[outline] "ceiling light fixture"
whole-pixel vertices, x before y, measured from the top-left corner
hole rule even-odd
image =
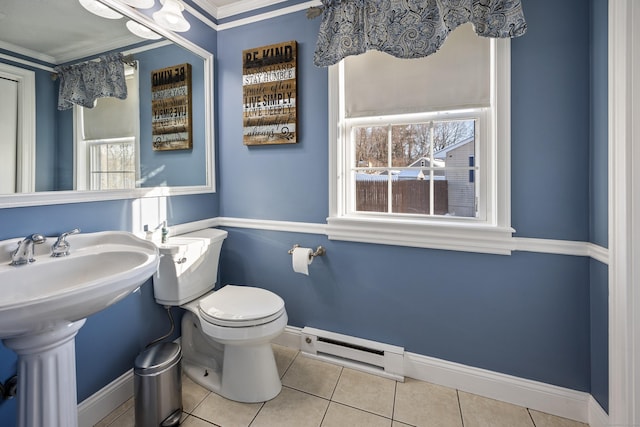
[[[79,0],[79,3],[88,11],[94,14],[104,18],[111,19],[120,19],[123,15],[113,10],[107,6],[100,2],[96,0]]]
[[[129,5],[138,9],[146,9],[150,8],[154,5],[155,1],[156,0],[121,0],[125,3]]]
[[[189,30],[190,26],[189,22],[184,17],[182,14],[184,7],[181,3],[176,0],[159,0],[163,4],[162,9],[152,14],[153,18],[158,24],[167,29],[178,32],[184,32]]]
[[[130,20],[126,22],[126,26],[129,31],[135,35],[142,38],[154,40],[160,39],[162,36],[156,33],[147,27],[142,25],[135,21]]]

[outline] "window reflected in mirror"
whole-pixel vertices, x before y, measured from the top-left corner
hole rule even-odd
[[[138,163],[140,118],[139,113],[139,76],[137,62],[135,66],[125,65],[125,75],[127,90],[127,98],[123,100],[115,98],[100,98],[95,101],[93,109],[75,105],[74,124],[76,139],[76,190],[114,190],[135,188],[139,170],[136,166]]]

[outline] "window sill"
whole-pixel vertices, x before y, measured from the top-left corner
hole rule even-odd
[[[329,217],[327,221],[327,235],[329,239],[346,241],[449,250],[504,255],[510,255],[515,248],[515,240],[511,235],[516,231],[510,227],[500,227],[477,224],[445,222],[441,223],[400,220],[390,221],[376,218],[346,217]]]

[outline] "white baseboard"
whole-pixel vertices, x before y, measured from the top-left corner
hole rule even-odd
[[[272,343],[292,348],[299,350],[301,349],[301,342],[302,328],[295,327],[291,326],[286,326],[284,332],[273,340],[272,339]]]
[[[589,424],[592,427],[605,427],[609,424],[607,414],[590,394],[531,380],[521,378],[421,355],[405,351],[404,358],[404,373],[406,377],[425,381],[517,405],[558,416]],[[285,346],[300,349],[300,336],[302,329],[288,326],[282,334],[272,342]]]
[[[590,395],[588,411],[589,417],[589,427],[605,427],[609,426],[609,417],[608,415],[596,400],[596,399],[591,396]]]
[[[82,402],[78,406],[78,427],[92,427],[114,410],[120,406],[133,396],[134,392],[134,379],[133,370],[129,370],[106,386]]]
[[[513,404],[589,424],[592,427],[606,427],[608,423],[608,415],[590,394],[531,380],[516,377],[417,354],[404,352],[404,373],[406,377],[429,382]],[[91,427],[133,396],[133,370],[132,369],[78,405],[79,419],[79,427]],[[285,330],[273,343],[300,350],[301,328],[287,326]]]
[[[451,362],[411,353],[405,353],[405,376],[437,384],[528,408],[566,418],[588,423],[588,405],[590,394],[530,380]]]

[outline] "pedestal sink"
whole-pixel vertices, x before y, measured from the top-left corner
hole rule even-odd
[[[49,242],[35,246],[34,263],[18,266],[10,266],[11,254],[21,239],[0,241],[0,337],[6,346],[18,353],[18,427],[77,427],[77,410],[75,356],[75,336],[87,317],[121,300],[146,281],[156,271],[159,259],[156,245],[126,232],[101,232],[72,235],[66,239],[72,247],[68,256],[52,258]],[[47,240],[53,244],[55,238]]]

